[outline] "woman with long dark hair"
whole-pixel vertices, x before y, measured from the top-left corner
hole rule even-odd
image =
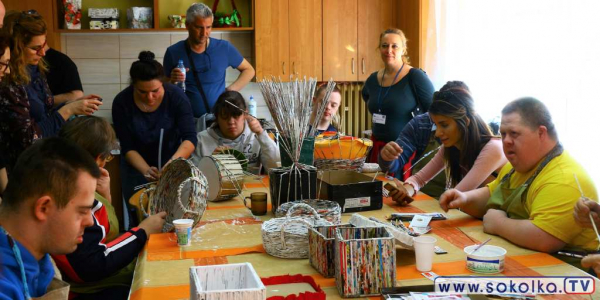
[[[474,102],[470,92],[465,89],[456,88],[434,93],[433,102],[429,110],[430,117],[436,126],[436,136],[443,145],[432,160],[420,171],[406,180],[403,185],[397,180],[398,192],[391,193],[392,198],[401,204],[406,204],[417,191],[442,170],[446,171],[446,188],[455,188],[462,191],[472,190],[488,183],[495,179],[497,173],[507,161],[502,150],[501,138],[493,136],[488,126],[474,109]]]

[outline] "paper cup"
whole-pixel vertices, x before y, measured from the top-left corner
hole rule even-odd
[[[432,237],[426,236],[421,236],[414,238],[414,244],[416,259],[416,267],[418,271],[422,272],[426,272],[431,271],[434,252],[434,247],[437,239]]]
[[[180,246],[190,246],[191,244],[192,232],[192,226],[194,222],[193,220],[189,219],[178,219],[173,221],[173,225],[175,226],[175,231],[177,238],[177,244]]]

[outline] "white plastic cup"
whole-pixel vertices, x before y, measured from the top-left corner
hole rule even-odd
[[[190,246],[192,237],[192,226],[194,221],[190,219],[178,219],[173,221],[173,225],[175,226],[175,231],[177,238],[177,242],[178,246]]]
[[[421,236],[414,238],[414,244],[416,259],[416,267],[418,271],[422,272],[426,272],[431,271],[434,252],[434,247],[437,240],[436,238],[427,236]]]

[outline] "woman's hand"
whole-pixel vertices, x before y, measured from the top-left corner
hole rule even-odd
[[[158,168],[154,167],[149,167],[144,174],[144,177],[149,181],[157,181],[160,177],[159,171]]]
[[[260,135],[263,131],[263,129],[259,121],[255,118],[250,116],[251,115],[246,115],[246,119],[249,127],[251,131],[255,133],[256,135]]]
[[[397,143],[393,142],[388,142],[382,149],[380,153],[380,156],[383,160],[388,161],[393,161],[399,158],[400,155],[402,154],[403,150]]]
[[[91,115],[98,110],[103,103],[96,98],[90,98],[88,99],[82,99],[67,103],[63,108],[67,108],[71,115]]]
[[[389,190],[389,196],[396,202],[402,206],[405,206],[414,201],[414,199],[410,196],[414,193],[414,189],[410,185],[406,185],[410,187],[408,188],[398,180],[394,179],[395,184],[397,188]]]

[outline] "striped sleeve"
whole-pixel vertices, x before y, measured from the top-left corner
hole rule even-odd
[[[85,229],[82,242],[73,253],[66,255],[59,255],[53,256],[60,270],[72,281],[81,283],[101,280],[115,273],[126,266],[134,260],[143,248],[147,240],[147,236],[144,230],[136,227],[126,232],[109,243],[105,243],[106,235],[109,230],[109,224],[106,209],[97,199],[92,210],[94,225]]]

